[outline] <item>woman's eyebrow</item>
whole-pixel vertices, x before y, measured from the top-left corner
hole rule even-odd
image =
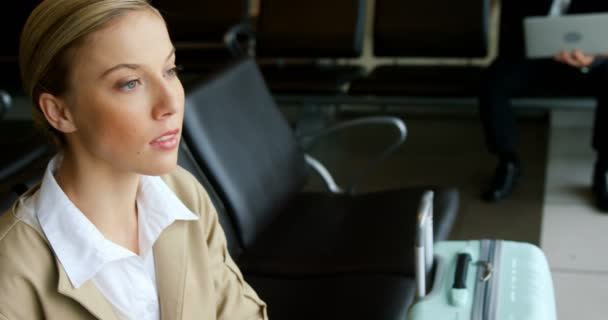
[[[172,47],[172,49],[168,56],[167,55],[166,61],[167,61],[174,55],[176,51],[175,47]]]
[[[122,68],[126,68],[134,70],[136,70],[140,68],[140,64],[136,64],[122,63],[124,64],[119,64],[112,67],[103,72],[100,78],[102,78],[114,71]],[[172,47],[171,51],[167,57],[165,61],[167,61],[174,55],[176,50],[175,47]]]
[[[140,65],[138,64],[128,64],[124,63],[126,64],[119,64],[106,70],[105,73],[104,71],[100,77],[101,78],[103,78],[112,72],[117,70],[119,69],[126,68],[134,70],[136,70],[140,68]]]

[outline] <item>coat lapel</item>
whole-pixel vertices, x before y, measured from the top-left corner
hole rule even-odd
[[[78,288],[74,288],[71,283],[62,265],[57,261],[59,273],[58,292],[75,300],[96,317],[100,319],[117,319],[110,303],[105,299],[103,295],[95,286],[92,281],[88,281]]]
[[[187,262],[186,259],[186,253],[187,221],[181,221],[177,220],[163,231],[155,243],[153,248],[160,304],[161,319],[165,320],[182,319],[183,300]]]

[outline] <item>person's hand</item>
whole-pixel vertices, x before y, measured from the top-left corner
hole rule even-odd
[[[575,49],[570,52],[566,51],[562,51],[554,57],[554,60],[581,69],[586,69],[592,64],[595,59],[595,55],[588,55],[577,49]]]

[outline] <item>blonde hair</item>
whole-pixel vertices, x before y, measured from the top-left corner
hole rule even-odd
[[[78,48],[90,34],[102,28],[115,18],[124,14],[129,11],[140,10],[150,10],[160,15],[146,0],[44,0],[33,10],[26,23],[21,35],[19,53],[19,62],[24,89],[31,98],[33,106],[33,117],[35,124],[49,134],[51,139],[57,147],[62,147],[65,143],[63,134],[51,126],[47,121],[38,104],[39,95],[46,92],[58,96],[65,94],[69,88],[70,63],[74,50]]]

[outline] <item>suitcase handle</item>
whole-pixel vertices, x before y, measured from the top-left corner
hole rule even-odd
[[[459,253],[457,256],[457,261],[456,268],[454,276],[454,283],[450,292],[450,304],[460,307],[466,305],[468,301],[468,291],[466,287],[466,283],[468,271],[470,264],[472,259],[470,254],[466,253]]]
[[[455,272],[454,276],[454,280],[453,289],[466,289],[466,282],[469,266],[472,259],[469,253],[459,253],[457,256],[457,263]]]

